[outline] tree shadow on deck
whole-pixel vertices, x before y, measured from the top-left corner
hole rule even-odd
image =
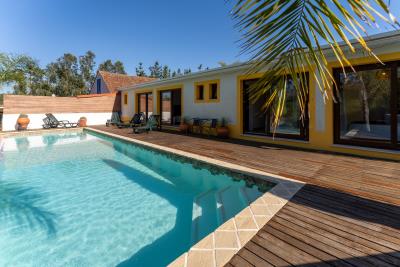
[[[364,198],[331,189],[321,187],[314,185],[307,184],[290,201],[297,204],[310,208],[344,217],[385,226],[396,229],[400,229],[400,206],[393,205]]]

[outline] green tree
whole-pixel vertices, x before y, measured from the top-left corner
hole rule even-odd
[[[118,60],[114,63],[113,64],[111,60],[107,60],[105,61],[99,65],[99,70],[113,73],[126,74],[124,66],[122,62]]]
[[[184,69],[184,75],[189,74],[191,73],[191,69],[189,67],[188,69]]]
[[[81,94],[87,94],[89,89],[85,86],[85,82],[79,71],[79,66],[77,57],[69,53],[63,55],[63,57],[58,58],[56,62],[51,63],[46,66],[46,71],[51,88],[55,95],[60,96],[75,96]]]
[[[95,80],[95,75],[94,71],[95,63],[95,54],[91,51],[87,51],[85,55],[79,57],[79,65],[81,74],[87,88],[88,88],[92,85]]]
[[[9,55],[2,53],[0,56],[0,85],[8,85],[13,84],[14,94],[34,94],[36,90],[40,90],[45,83],[44,78],[44,72],[39,66],[37,61],[30,57],[25,55]]]
[[[101,71],[105,71],[114,73],[115,70],[114,65],[111,60],[107,60],[105,61],[100,64],[98,69]]]
[[[150,77],[155,78],[161,78],[162,76],[162,68],[158,61],[154,61],[156,62],[152,65],[154,66],[149,67],[150,75]]]
[[[114,64],[114,71],[115,73],[124,74],[126,75],[127,74],[124,67],[123,63],[121,61],[117,60]]]
[[[166,65],[163,66],[162,74],[162,78],[165,79],[171,77],[171,72],[170,68]]]
[[[145,77],[147,76],[143,67],[143,63],[141,62],[139,62],[138,66],[136,68],[136,75],[140,77]]]
[[[270,95],[264,106],[267,108],[273,104],[276,110],[273,124],[277,126],[284,110],[288,80],[292,78],[303,119],[307,116],[305,107],[308,96],[306,72],[298,70],[306,70],[315,69],[312,74],[316,80],[319,88],[324,96],[332,95],[332,86],[334,80],[328,67],[327,52],[333,54],[343,67],[351,65],[348,55],[356,52],[355,46],[349,40],[354,38],[363,51],[379,60],[367,44],[363,36],[367,34],[365,26],[377,24],[377,18],[393,26],[399,25],[389,10],[389,5],[382,0],[349,0],[315,1],[303,0],[289,1],[267,0],[237,0],[232,12],[233,17],[237,22],[237,27],[243,33],[242,53],[250,53],[253,64],[252,72],[268,69],[263,76],[250,90],[254,101],[266,94]],[[321,49],[322,42],[329,44],[327,49]],[[345,45],[338,45],[342,40]]]
[[[201,71],[203,67],[203,64],[200,64],[197,69],[199,70],[197,71]]]

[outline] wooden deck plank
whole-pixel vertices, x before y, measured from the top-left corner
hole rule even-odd
[[[352,235],[356,234],[367,240],[365,243],[367,243],[379,252],[386,253],[391,250],[398,250],[397,256],[400,258],[400,251],[398,243],[399,241],[396,237],[390,236],[380,231],[372,230],[368,228],[359,226],[355,224],[348,223],[340,219],[335,219],[335,217],[326,215],[322,213],[319,213],[311,209],[305,208],[299,205],[294,205],[293,203],[289,203],[286,208],[289,211],[298,213],[303,216],[308,216],[312,217],[315,213],[319,219],[329,226],[342,230]]]
[[[257,256],[270,264],[274,266],[286,266],[290,265],[288,262],[279,257],[257,244],[252,241],[251,241],[247,243],[246,248],[250,251],[257,255]],[[241,251],[237,254],[241,255]]]

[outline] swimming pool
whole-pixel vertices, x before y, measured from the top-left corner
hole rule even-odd
[[[6,138],[1,140],[0,177],[0,266],[164,266],[186,251],[194,244],[245,207],[275,185],[268,182],[254,184],[254,179],[205,164],[90,132]]]

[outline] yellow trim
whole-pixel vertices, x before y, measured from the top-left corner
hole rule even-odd
[[[216,80],[211,80],[195,82],[194,85],[194,103],[198,104],[203,103],[219,103],[221,98],[220,95],[220,79],[214,79]],[[210,99],[211,93],[211,84],[217,84],[217,99]],[[198,97],[198,86],[199,86],[202,85],[204,86],[204,98],[203,100],[199,100]]]
[[[194,102],[197,103],[205,103],[206,101],[206,84],[203,82],[195,82],[194,85]],[[202,86],[203,86],[203,99],[199,99],[199,87]]]
[[[124,122],[129,122],[130,120],[129,116],[121,116],[121,120]]]
[[[309,141],[303,141],[287,139],[283,139],[260,136],[243,135],[243,95],[242,80],[260,78],[262,73],[243,75],[237,75],[237,94],[236,113],[237,123],[234,125],[229,125],[231,137],[246,140],[289,146],[308,149],[321,150],[354,155],[395,160],[400,160],[400,152],[396,151],[370,148],[366,147],[348,146],[334,144],[334,128],[333,109],[334,105],[331,95],[326,102],[324,109],[325,117],[324,122],[325,128],[321,131],[316,131],[316,102],[317,84],[312,71],[310,71],[309,94],[309,112],[311,115],[309,119]],[[353,66],[377,63],[375,59],[371,57],[364,57],[351,60]],[[396,61],[400,60],[400,52],[395,53],[377,55],[383,62]],[[340,67],[340,62],[330,62],[328,66],[332,74],[334,68]]]

